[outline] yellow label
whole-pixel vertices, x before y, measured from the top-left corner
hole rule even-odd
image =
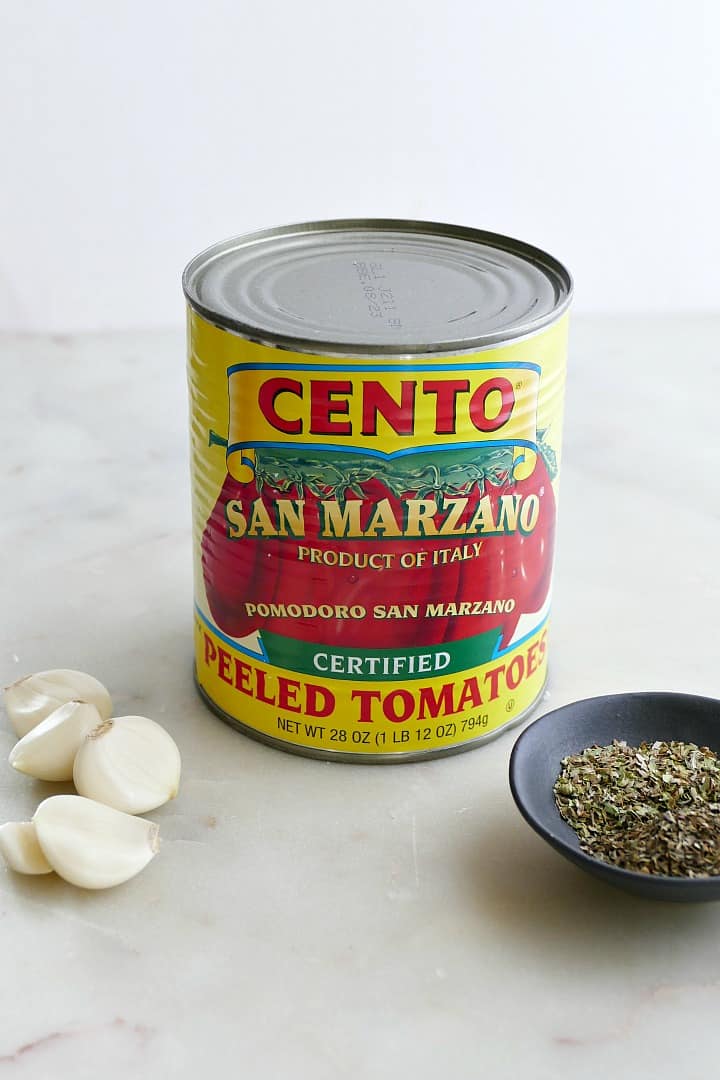
[[[411,681],[367,682],[308,677],[272,665],[238,649],[212,631],[201,619],[196,618],[197,679],[201,688],[222,711],[261,734],[300,747],[344,753],[371,754],[406,754],[424,750],[449,748],[486,735],[527,711],[542,691],[547,675],[546,641],[548,632],[544,625],[511,654],[478,669],[451,676],[430,675]],[[319,649],[324,662],[332,663],[332,653]]]
[[[555,528],[567,318],[530,338],[470,355],[418,358],[339,358],[295,353],[252,343],[213,326],[189,313],[191,421],[195,550],[197,679],[216,707],[248,728],[289,746],[362,755],[404,755],[456,747],[491,733],[524,713],[538,697],[546,678],[548,621]]]

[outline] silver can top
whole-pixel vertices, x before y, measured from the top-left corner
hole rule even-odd
[[[250,339],[298,351],[348,355],[408,355],[473,351],[533,333],[556,320],[570,302],[573,281],[564,266],[545,252],[514,239],[465,227],[416,221],[381,219],[347,219],[301,224],[257,232],[218,243],[195,257],[184,270],[183,286],[189,305],[208,321]]]

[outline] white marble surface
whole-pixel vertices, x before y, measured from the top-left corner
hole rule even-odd
[[[161,854],[141,876],[122,888],[97,894],[79,892],[56,878],[26,879],[0,869],[0,1077],[147,1078],[232,1075],[246,1080],[432,1078],[698,1077],[716,1069],[715,1032],[720,1004],[720,904],[677,906],[634,899],[586,877],[543,844],[515,812],[506,779],[513,732],[474,752],[438,761],[386,768],[329,764],[291,756],[250,741],[215,719],[196,698],[191,677],[191,587],[183,337],[178,333],[2,340],[2,601],[0,675],[5,683],[38,668],[73,665],[94,672],[110,686],[119,710],[145,712],[171,727],[184,753],[184,781],[178,801],[154,813],[165,839]],[[573,325],[548,709],[580,696],[633,688],[679,689],[720,696],[717,656],[720,317],[576,319]],[[0,819],[27,818],[50,787],[1,768]],[[6,719],[1,717],[0,754],[14,742]]]

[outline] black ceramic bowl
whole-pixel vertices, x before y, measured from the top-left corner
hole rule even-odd
[[[576,834],[561,818],[554,801],[553,790],[564,757],[575,754],[592,745],[607,745],[617,738],[635,746],[642,742],[679,740],[705,746],[720,754],[720,700],[676,693],[647,692],[612,695],[577,701],[546,714],[528,726],[516,741],[510,760],[510,784],[516,804],[531,827],[560,853],[583,869],[615,886],[648,898],[676,901],[706,901],[720,899],[720,876],[693,879],[635,873],[618,868],[587,855],[582,851]]]

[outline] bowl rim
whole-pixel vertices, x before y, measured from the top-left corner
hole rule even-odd
[[[509,761],[509,779],[512,796],[518,809],[528,825],[556,850],[566,855],[592,873],[601,872],[610,876],[617,876],[618,880],[651,888],[655,882],[665,890],[681,891],[711,889],[720,890],[720,874],[694,878],[657,874],[646,874],[622,868],[588,854],[579,847],[574,847],[562,836],[554,832],[540,819],[531,813],[524,800],[517,781],[520,761],[525,750],[523,744],[528,733],[538,725],[542,725],[558,714],[580,706],[594,704],[614,699],[643,698],[671,698],[706,702],[716,706],[720,717],[720,700],[709,696],[682,692],[646,690],[597,695],[568,702],[539,716],[526,726],[514,742]]]

